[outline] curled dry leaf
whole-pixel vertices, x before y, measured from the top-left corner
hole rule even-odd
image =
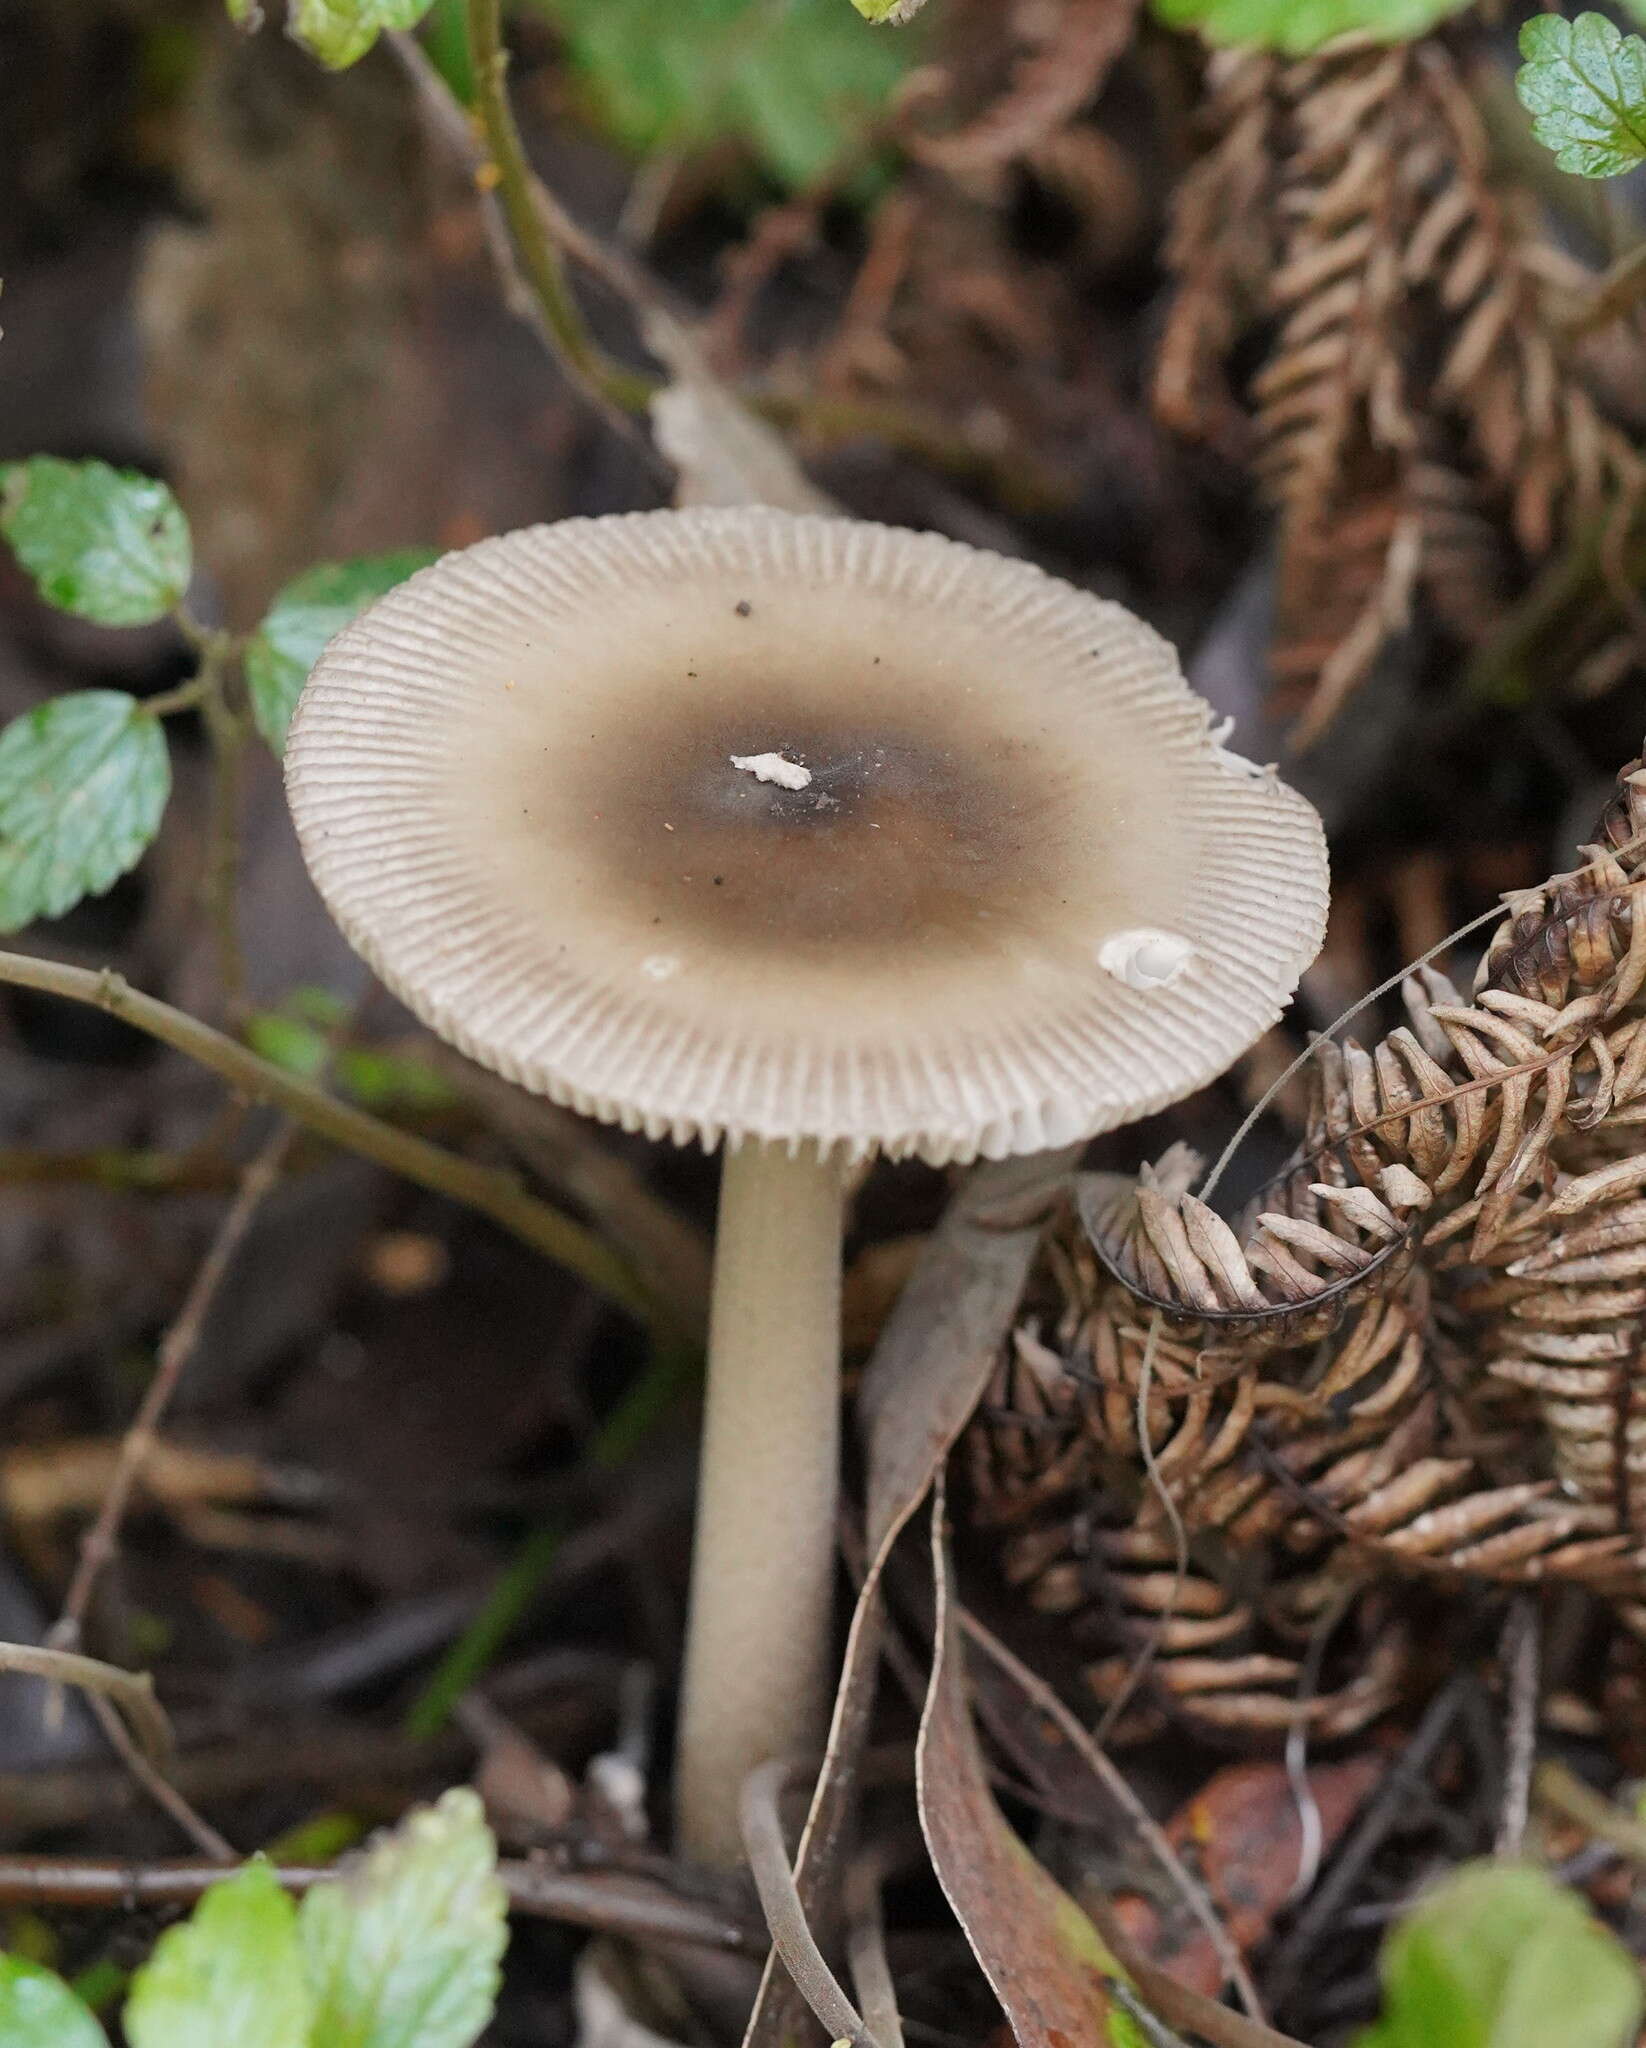
[[[963,1642],[953,1604],[944,1527],[944,1495],[939,1483],[934,1506],[932,1548],[937,1588],[936,1652],[917,1748],[917,1785],[921,1823],[939,1882],[1020,2043],[1027,2048],[1073,2048],[1076,2043],[1132,2048],[1139,2038],[1136,2023],[1112,2000],[1107,1982],[1123,1973],[1089,1920],[1009,1828],[988,1787],[966,1687]]]

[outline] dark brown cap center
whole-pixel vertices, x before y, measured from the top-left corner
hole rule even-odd
[[[1044,915],[1055,807],[1039,764],[1022,742],[1002,736],[987,750],[906,724],[861,724],[813,716],[750,717],[748,710],[700,703],[673,707],[660,729],[595,738],[573,772],[584,843],[655,927],[660,948],[679,942],[801,952],[883,947],[891,940],[988,950]]]

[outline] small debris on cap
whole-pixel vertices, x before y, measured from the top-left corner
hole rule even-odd
[[[1111,935],[1098,950],[1098,965],[1130,987],[1144,992],[1169,985],[1179,978],[1194,956],[1195,947],[1182,936],[1143,926]]]
[[[778,753],[769,751],[758,755],[728,757],[732,765],[741,771],[753,774],[759,782],[775,784],[792,791],[805,790],[813,779],[810,770]]]

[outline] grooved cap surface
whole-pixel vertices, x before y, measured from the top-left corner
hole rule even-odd
[[[330,644],[302,695],[286,756],[290,799],[309,868],[340,927],[386,982],[440,1035],[513,1081],[598,1117],[673,1138],[804,1140],[947,1159],[1035,1150],[1134,1120],[1214,1078],[1276,1018],[1323,935],[1328,880],[1320,822],[1303,799],[1219,746],[1167,643],[1125,610],[1015,562],[932,535],[756,507],[633,514],[526,529],[451,555],[387,595]],[[1170,971],[1114,972],[1116,959]]]

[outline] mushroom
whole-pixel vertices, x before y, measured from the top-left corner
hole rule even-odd
[[[1140,1118],[1214,1078],[1277,1017],[1321,939],[1328,883],[1320,822],[1302,798],[1224,749],[1164,640],[1122,608],[1014,561],[931,535],[749,506],[578,519],[510,534],[448,556],[384,598],[332,641],[301,697],[287,755],[290,800],[310,870],[341,928],[380,975],[438,1034],[521,1086],[627,1129],[724,1150],[677,1786],[682,1845],[709,1861],[737,1861],[736,1794],[750,1768],[815,1745],[825,1724],[837,1485],[843,1173],[873,1151],[953,1163],[1045,1149]]]

